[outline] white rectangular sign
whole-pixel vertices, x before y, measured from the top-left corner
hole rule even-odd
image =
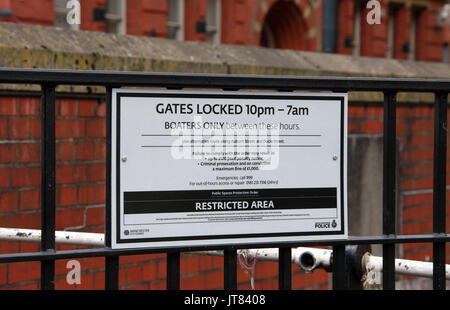
[[[146,247],[155,248],[249,244],[347,238],[346,150],[347,144],[347,94],[327,93],[208,92],[112,89],[112,138],[111,145],[112,169],[111,190],[112,248],[129,248]]]

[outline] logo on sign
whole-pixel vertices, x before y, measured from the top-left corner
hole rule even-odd
[[[315,228],[329,228],[331,227],[331,223],[329,222],[316,222],[315,224]]]
[[[337,227],[337,223],[334,219],[331,223],[329,222],[315,222],[315,228],[335,228]]]

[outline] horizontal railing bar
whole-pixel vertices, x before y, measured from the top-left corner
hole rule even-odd
[[[75,91],[71,93],[69,92],[58,92],[56,89],[55,96],[56,99],[84,99],[101,100],[105,100],[106,93],[91,93],[77,92]],[[0,89],[0,97],[34,97],[39,98],[42,96],[42,92],[40,91],[13,90],[4,90]]]
[[[433,262],[423,261],[410,260],[406,259],[401,259],[395,258],[394,268],[395,274],[400,275],[406,275],[422,277],[433,278]],[[373,274],[382,272],[383,268],[383,261],[382,257],[375,256],[369,253],[365,253],[362,264],[365,272]],[[444,264],[444,274],[443,276],[444,280],[450,280],[450,264]],[[370,276],[365,278],[370,282]]]
[[[450,234],[423,234],[421,235],[394,235],[372,236],[350,236],[346,239],[312,240],[310,241],[306,240],[299,242],[286,242],[279,245],[306,244],[328,245],[341,244],[375,244],[398,243],[418,243],[426,239],[424,242],[446,242],[450,241]],[[62,244],[87,246],[104,247],[104,234],[100,233],[81,232],[61,231],[55,231],[55,243]],[[41,231],[36,229],[8,228],[0,227],[0,241],[40,242],[41,235]],[[239,248],[248,248],[253,245],[244,246],[239,245]],[[229,246],[224,246],[221,248],[226,248]],[[217,249],[217,247],[212,248]]]
[[[221,250],[233,248],[245,249],[260,248],[315,246],[353,245],[364,244],[378,244],[417,243],[450,242],[450,234],[433,234],[431,235],[406,235],[379,237],[352,237],[348,239],[338,240],[309,241],[276,243],[246,244],[231,247],[229,246],[209,246],[187,247],[183,248],[177,247],[167,247],[163,249],[138,248],[134,249],[119,249],[101,248],[72,250],[56,251],[47,251],[24,253],[0,254],[0,263],[5,263],[31,261],[37,261],[49,259],[63,259],[89,257],[116,256],[166,253],[217,250]]]
[[[447,92],[450,88],[450,80],[446,79],[391,78],[357,77],[287,76],[265,75],[206,74],[192,73],[173,73],[163,72],[159,73],[149,72],[138,72],[90,70],[71,70],[7,68],[0,68],[0,83],[16,83],[37,84],[48,83],[58,85],[66,85],[133,86],[145,86],[177,88],[184,87],[217,88],[225,88],[242,89],[246,88],[259,89],[293,90],[300,89],[344,91],[404,91],[433,92],[438,91]]]

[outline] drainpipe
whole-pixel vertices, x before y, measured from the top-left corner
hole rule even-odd
[[[339,0],[323,0],[322,3],[322,36],[322,51],[328,53],[336,53],[337,51],[338,12]]]

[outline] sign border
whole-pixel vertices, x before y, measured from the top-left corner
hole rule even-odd
[[[111,177],[111,188],[115,187],[115,190],[110,192],[112,197],[115,192],[116,198],[111,200],[111,215],[115,212],[115,217],[111,216],[111,225],[112,248],[120,244],[122,249],[124,244],[129,244],[131,249],[133,244],[161,242],[191,241],[198,240],[218,240],[217,244],[211,246],[222,246],[226,244],[220,240],[236,239],[237,240],[245,238],[254,240],[244,243],[270,243],[270,241],[258,241],[257,238],[302,237],[300,236],[321,236],[320,240],[328,236],[335,236],[340,239],[347,238],[348,230],[347,211],[347,192],[346,175],[347,171],[346,160],[347,160],[346,139],[348,99],[347,93],[290,93],[262,92],[239,92],[213,91],[169,90],[111,88],[111,106],[115,103],[115,107],[112,106],[111,121],[115,115],[115,131],[112,129],[111,141],[115,140],[116,150],[112,149],[114,143],[111,143],[111,154],[115,153],[115,163],[112,155],[111,160],[112,173]],[[341,129],[340,142],[340,210],[341,230],[337,231],[295,232],[271,233],[237,234],[194,236],[161,237],[149,238],[122,239],[120,235],[121,220],[120,211],[120,203],[121,199],[120,194],[120,117],[121,97],[149,97],[153,98],[160,97],[189,98],[220,98],[243,99],[262,99],[277,100],[281,99],[322,100],[334,100],[340,101],[340,125]],[[115,181],[112,177],[114,171],[115,173]],[[115,237],[112,233],[115,229]]]

